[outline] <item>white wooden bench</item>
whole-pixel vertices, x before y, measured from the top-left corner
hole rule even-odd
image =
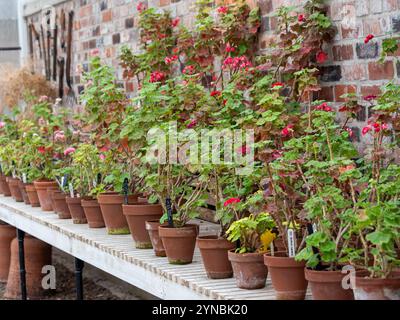
[[[172,265],[168,263],[167,258],[156,257],[151,249],[144,250],[135,248],[131,235],[108,235],[105,228],[99,229],[90,229],[87,224],[81,225],[73,224],[71,220],[62,220],[53,212],[45,212],[22,203],[18,203],[9,197],[0,196],[0,219],[9,224],[83,261],[88,263],[162,299],[194,300],[199,299],[240,300],[248,299],[267,300],[273,300],[275,295],[269,278],[265,288],[256,290],[245,290],[237,288],[234,279],[210,280],[206,276],[199,251],[196,249],[192,265]],[[217,234],[218,225],[197,220],[200,225],[200,234]]]

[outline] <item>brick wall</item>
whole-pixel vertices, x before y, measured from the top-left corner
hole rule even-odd
[[[337,29],[337,33],[333,44],[325,50],[329,53],[329,59],[321,69],[321,79],[323,87],[320,98],[337,103],[341,102],[341,94],[349,92],[356,92],[363,95],[376,94],[382,84],[393,78],[400,79],[400,64],[396,62],[396,57],[390,57],[388,61],[382,65],[375,62],[380,54],[382,40],[391,34],[400,33],[400,0],[332,0],[326,2],[329,6],[329,14]],[[77,89],[81,90],[80,79],[81,70],[87,70],[88,62],[92,50],[99,49],[101,57],[109,64],[115,67],[119,79],[128,92],[134,92],[136,83],[122,81],[122,73],[118,66],[118,56],[121,45],[128,44],[135,49],[138,45],[137,14],[136,6],[139,0],[70,0],[56,7],[60,11],[62,7],[67,11],[73,9],[75,13],[75,19],[73,40],[73,67],[74,83]],[[260,38],[260,51],[265,50],[274,39],[273,32],[276,22],[273,12],[281,5],[301,5],[305,0],[247,0],[251,6],[259,4],[262,14],[262,22]],[[148,7],[157,7],[170,10],[173,16],[181,17],[181,23],[190,26],[193,22],[195,0],[147,0]],[[359,140],[360,129],[368,117],[367,105],[358,115],[358,121],[351,124],[355,133],[355,141]],[[368,44],[364,44],[364,37],[371,33],[376,37]],[[38,14],[28,17],[28,20],[39,21]],[[234,0],[219,0],[218,2],[231,2]],[[37,65],[39,71],[42,66]]]

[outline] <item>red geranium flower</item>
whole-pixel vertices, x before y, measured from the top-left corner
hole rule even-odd
[[[228,43],[227,45],[226,43],[225,51],[228,53],[233,52],[237,49],[236,48],[232,46]]]
[[[195,67],[192,65],[187,65],[189,66],[185,66],[185,67],[182,71],[182,73],[190,75],[194,73],[195,71]]]
[[[226,14],[228,11],[228,7],[224,6],[219,7],[217,8],[217,12],[220,14]]]
[[[42,154],[44,154],[46,152],[46,148],[43,146],[41,146],[37,148],[38,152]]]
[[[165,74],[162,72],[154,71],[156,72],[152,72],[150,76],[150,82],[155,83],[153,82],[158,82],[162,81],[165,77]]]
[[[136,8],[138,12],[141,12],[145,10],[146,8],[145,4],[142,2],[140,2],[138,3]]]
[[[362,135],[365,135],[372,129],[371,126],[365,126],[362,130]]]
[[[164,60],[166,64],[170,64],[177,60],[178,58],[178,56],[176,55],[172,55],[174,56],[166,57]]]
[[[374,37],[374,35],[372,34],[368,34],[365,39],[364,42],[366,44],[370,42],[370,39],[371,41]]]
[[[365,101],[371,101],[376,99],[378,97],[375,95],[368,95],[363,98]]]
[[[315,110],[330,112],[332,111],[332,108],[329,106],[328,105],[325,101],[324,103],[323,103],[315,108],[317,109]]]
[[[235,203],[239,203],[242,201],[238,198],[230,198],[224,202],[224,205],[225,207],[231,204]]]
[[[197,121],[198,120],[194,119],[192,120],[191,120],[189,124],[187,126],[188,129],[195,127],[197,125]]]
[[[279,87],[283,87],[284,85],[284,83],[280,82],[276,82],[272,84],[272,88]]]
[[[284,138],[285,137],[289,136],[292,131],[293,133],[293,129],[294,125],[292,124],[287,125],[283,130],[282,128],[281,134]]]
[[[179,25],[180,21],[180,19],[178,18],[174,18],[176,19],[173,19],[171,24],[173,28],[174,27],[177,27]]]
[[[211,92],[210,95],[211,97],[218,96],[221,94],[221,91],[217,90],[215,90]]]
[[[319,51],[316,56],[316,59],[318,63],[324,63],[328,58],[328,54],[323,51]]]
[[[303,14],[299,14],[298,17],[298,22],[304,22],[305,20],[305,15]]]

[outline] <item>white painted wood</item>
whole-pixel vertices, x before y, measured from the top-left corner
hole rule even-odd
[[[43,212],[38,208],[33,208],[22,203],[16,203],[13,199],[0,195],[0,219],[44,241],[61,250],[86,262],[162,299],[192,300],[215,299],[219,300],[230,299],[274,299],[275,294],[269,279],[266,288],[253,291],[238,289],[234,279],[211,280],[207,278],[201,259],[200,253],[196,249],[192,265],[178,266],[169,264],[167,258],[156,257],[151,249],[146,250],[136,249],[130,235],[108,235],[105,228],[101,229],[89,229],[87,225],[74,225],[71,220],[62,220],[54,213]],[[219,227],[210,223],[196,221],[200,226],[200,233],[216,232]]]

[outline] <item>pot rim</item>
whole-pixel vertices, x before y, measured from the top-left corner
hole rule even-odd
[[[254,252],[244,253],[236,253],[235,250],[237,249],[232,249],[228,251],[228,258],[230,261],[237,262],[252,262],[254,261],[259,262],[263,262],[263,253]]]
[[[269,267],[282,268],[302,268],[304,269],[306,265],[306,261],[297,261],[296,262],[295,257],[288,257],[286,252],[282,251],[277,251],[273,257],[270,252],[268,252],[263,255],[264,259],[264,263]]]

